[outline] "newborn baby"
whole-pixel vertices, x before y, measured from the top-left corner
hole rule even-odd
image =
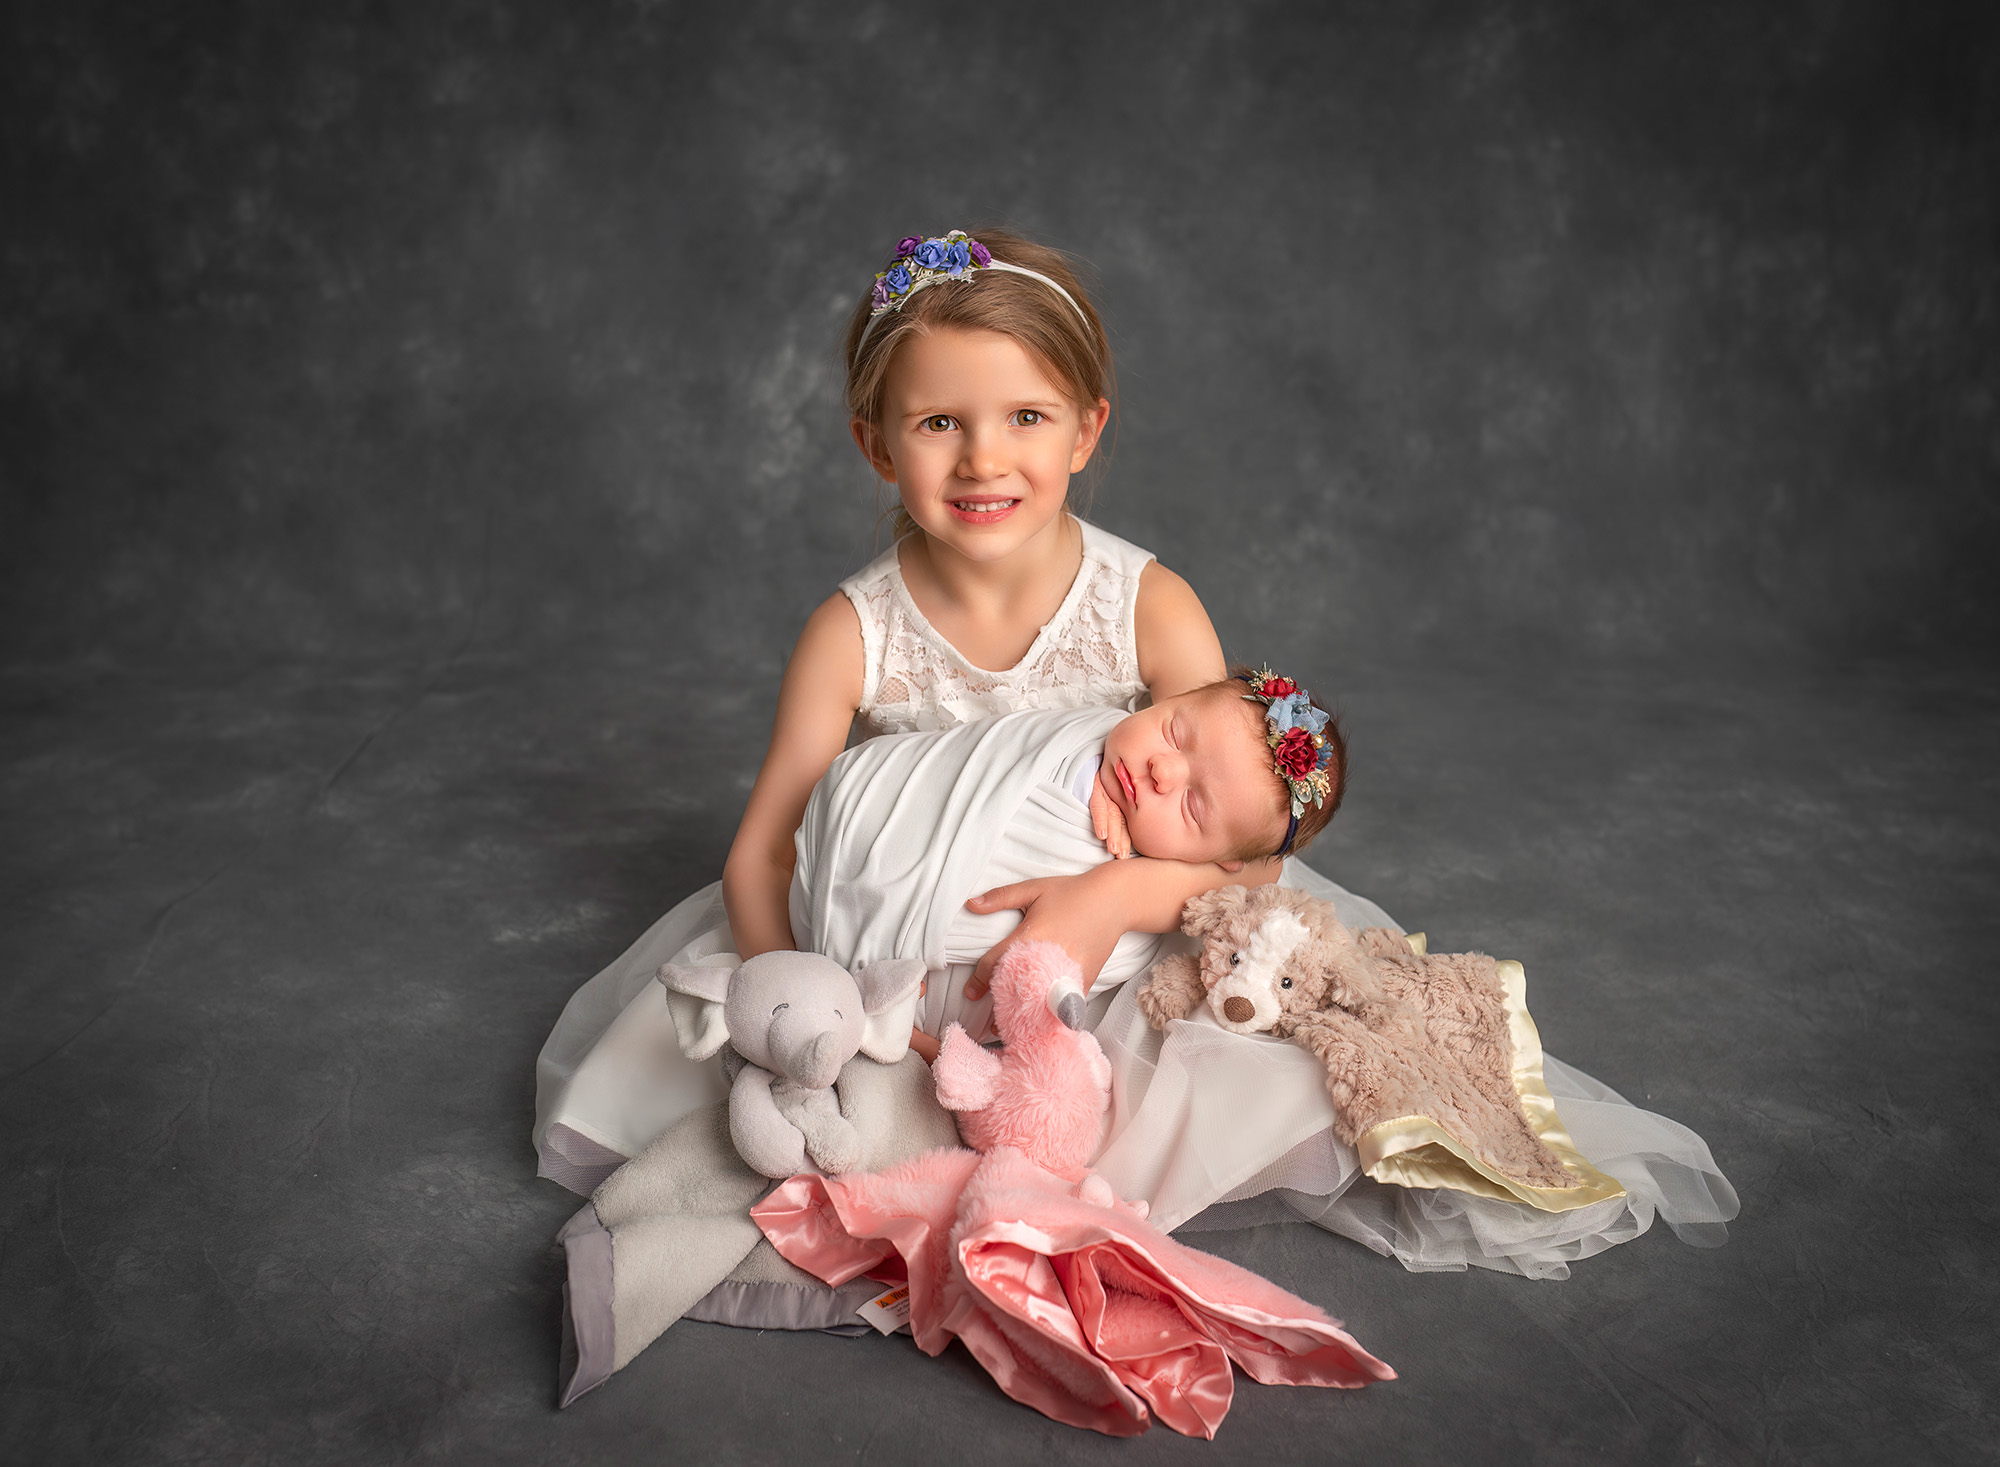
[[[799,830],[789,913],[795,940],[846,965],[891,956],[922,957],[933,972],[917,1023],[932,1036],[956,1020],[976,1039],[986,1036],[990,999],[966,1000],[962,990],[978,959],[1018,923],[1018,912],[968,912],[967,897],[1011,882],[1082,872],[1120,852],[1195,863],[1232,863],[1295,852],[1324,824],[1337,804],[1344,759],[1326,715],[1288,681],[1261,672],[1205,687],[1129,715],[1117,710],[1023,711],[943,731],[879,737],[842,754],[815,788]],[[1097,995],[1146,970],[1161,951],[1159,935],[1133,932],[1119,942],[1091,990]]]

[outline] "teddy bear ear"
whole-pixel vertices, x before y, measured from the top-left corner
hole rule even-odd
[[[1189,898],[1183,909],[1181,931],[1200,940],[1221,935],[1230,920],[1244,909],[1249,897],[1248,889],[1240,885],[1229,885]]]

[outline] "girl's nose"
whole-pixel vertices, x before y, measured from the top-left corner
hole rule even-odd
[[[1184,784],[1187,772],[1186,761],[1177,753],[1170,750],[1163,750],[1156,753],[1149,762],[1148,770],[1157,793],[1166,794],[1176,791]]]
[[[975,431],[967,434],[960,466],[960,477],[983,481],[1003,476],[1007,471],[1001,441],[994,435]]]

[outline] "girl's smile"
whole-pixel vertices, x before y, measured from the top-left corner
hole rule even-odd
[[[996,524],[1013,512],[1023,502],[1018,498],[996,499],[976,499],[969,498],[950,501],[951,512],[962,521],[973,524]]]

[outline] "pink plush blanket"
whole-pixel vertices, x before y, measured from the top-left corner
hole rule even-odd
[[[911,1328],[918,1346],[934,1356],[959,1337],[1007,1394],[1059,1421],[1121,1436],[1144,1432],[1153,1416],[1183,1434],[1213,1438],[1233,1399],[1232,1362],[1263,1383],[1355,1387],[1396,1376],[1319,1309],[1234,1264],[1179,1244],[1112,1197],[1100,1178],[1068,1183],[1005,1147],[987,1156],[958,1148],[934,1151],[877,1174],[793,1177],[750,1213],[781,1254],[833,1286],[863,1275],[910,1285]]]

